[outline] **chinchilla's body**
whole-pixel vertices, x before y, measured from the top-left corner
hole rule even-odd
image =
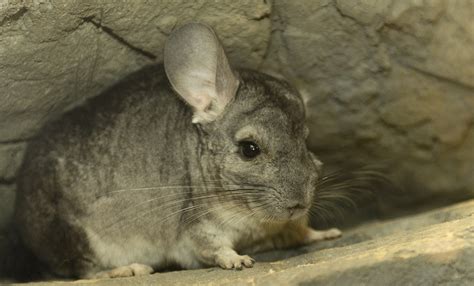
[[[52,274],[68,277],[111,277],[147,274],[174,264],[187,269],[216,265],[228,269],[252,266],[253,260],[246,254],[265,249],[298,245],[339,235],[337,229],[326,232],[315,231],[307,226],[307,212],[311,204],[314,187],[320,171],[320,163],[305,147],[304,106],[298,93],[285,82],[254,71],[231,69],[216,37],[208,27],[198,24],[188,24],[171,35],[165,50],[164,65],[149,67],[135,73],[97,97],[46,126],[37,139],[30,144],[18,177],[18,192],[15,216],[15,223],[22,242]]]

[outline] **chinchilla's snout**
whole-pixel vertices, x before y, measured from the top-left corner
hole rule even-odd
[[[295,219],[302,216],[307,214],[311,206],[313,197],[314,185],[308,181],[304,183],[296,183],[290,187],[285,190],[286,195],[283,200],[282,207],[289,219]]]
[[[310,204],[304,200],[288,200],[285,205],[284,207],[289,219],[293,219],[298,218],[307,213],[309,209]]]
[[[311,206],[321,163],[316,158],[314,155],[308,155],[298,160],[297,157],[286,165],[281,167],[280,179],[281,201],[280,207],[283,216],[286,216],[290,219],[295,219],[304,215],[307,214]]]

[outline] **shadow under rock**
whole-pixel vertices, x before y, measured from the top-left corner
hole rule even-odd
[[[398,217],[383,219],[370,219],[359,225],[351,228],[343,229],[343,236],[337,239],[322,241],[302,247],[285,250],[278,250],[252,255],[257,261],[272,262],[286,259],[308,253],[315,252],[320,250],[343,247],[383,237],[389,236],[394,233],[403,232],[419,229],[432,225],[460,219],[470,215],[470,208],[466,207],[465,203],[459,203],[453,205],[421,211],[404,213]],[[469,205],[469,200],[465,202]]]
[[[272,251],[259,253],[252,255],[258,262],[272,262],[282,260],[301,255],[325,249],[335,248],[342,247],[358,243],[369,240],[373,238],[372,236],[361,233],[354,233],[344,234],[344,232],[342,237],[336,239],[317,242],[313,244],[297,248],[288,249],[284,250],[274,250]]]

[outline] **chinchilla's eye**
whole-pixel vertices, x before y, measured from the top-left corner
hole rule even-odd
[[[240,143],[239,141],[240,152],[241,156],[246,159],[250,159],[254,158],[260,154],[261,153],[261,149],[260,148],[255,142],[249,141],[241,141]]]

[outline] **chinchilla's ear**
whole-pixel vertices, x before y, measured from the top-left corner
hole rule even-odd
[[[236,94],[239,83],[238,79],[230,67],[223,48],[213,30],[209,27],[205,25],[196,23],[191,23],[183,26],[172,33],[165,44],[164,55],[164,65],[167,76],[173,88],[194,110],[193,123],[207,123],[216,119],[223,111],[226,106]]]

